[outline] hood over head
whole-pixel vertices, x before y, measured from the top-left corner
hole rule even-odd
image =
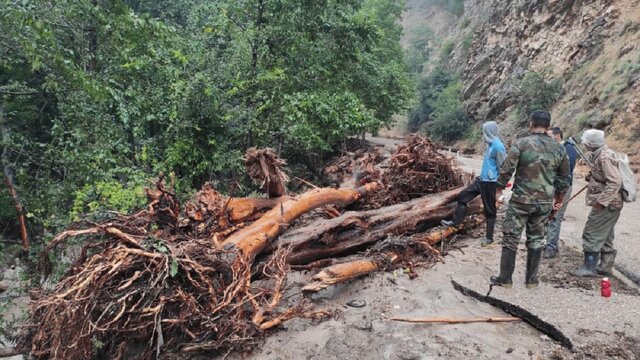
[[[483,124],[482,127],[483,134],[483,138],[486,143],[490,143],[497,139],[499,139],[498,130],[498,126],[496,122],[494,121],[488,121]]]
[[[599,148],[603,146],[605,142],[604,141],[605,136],[604,131],[595,129],[590,129],[583,132],[582,138],[582,143],[586,146],[592,148]]]

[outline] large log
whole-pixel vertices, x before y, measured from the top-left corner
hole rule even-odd
[[[334,189],[330,188],[314,189],[294,198],[282,202],[253,223],[228,237],[222,244],[223,248],[228,250],[236,248],[241,254],[246,262],[251,263],[259,253],[261,253],[268,244],[272,240],[285,229],[289,223],[301,215],[319,207],[330,204],[347,205],[356,201],[366,194],[375,190],[380,186],[376,183],[369,183],[357,189]]]
[[[397,251],[385,251],[385,252],[369,257],[354,260],[330,266],[321,271],[312,277],[312,281],[301,289],[307,292],[316,292],[335,284],[341,283],[378,271],[384,270],[391,266],[401,262],[403,258],[401,252]],[[432,246],[466,228],[478,226],[482,221],[482,218],[473,218],[459,227],[434,228],[425,235],[414,238],[408,242],[418,245],[424,244],[428,247]]]
[[[450,191],[425,197],[407,202],[374,210],[358,212],[347,212],[341,216],[330,220],[320,219],[304,226],[287,232],[273,243],[273,247],[280,246],[291,246],[291,253],[287,259],[290,264],[305,264],[316,260],[340,255],[352,252],[392,235],[398,236],[417,233],[438,224],[441,220],[452,216],[456,206],[453,202],[462,189],[456,189]],[[477,213],[483,208],[480,199],[475,199],[469,206],[469,213]]]

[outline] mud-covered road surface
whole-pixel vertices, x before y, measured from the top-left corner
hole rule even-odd
[[[305,320],[292,321],[266,338],[264,345],[251,355],[237,355],[230,358],[272,359],[520,359],[640,359],[640,294],[636,285],[628,278],[640,273],[640,221],[636,221],[640,210],[640,203],[628,204],[623,211],[617,230],[616,245],[619,249],[618,268],[624,269],[626,276],[618,272],[612,279],[613,297],[604,299],[600,295],[600,278],[578,279],[567,273],[582,262],[580,236],[588,211],[582,194],[573,201],[567,212],[561,235],[561,253],[556,259],[542,261],[540,273],[542,284],[538,289],[529,290],[524,287],[524,273],[526,251],[521,244],[512,290],[497,288],[491,295],[517,305],[555,326],[573,341],[574,349],[569,350],[526,323],[487,323],[444,325],[396,323],[387,319],[393,316],[413,317],[442,316],[452,317],[509,316],[497,308],[459,293],[451,285],[452,278],[484,294],[488,289],[488,277],[497,272],[500,252],[499,244],[487,249],[478,246],[483,232],[456,239],[459,250],[454,250],[440,263],[430,269],[418,268],[419,277],[411,281],[401,270],[375,274],[324,290],[312,298],[316,306],[335,309],[338,315],[333,319],[315,324]],[[460,165],[468,171],[480,171],[481,158],[459,157]],[[403,141],[398,139],[368,138],[378,146],[393,147]],[[313,273],[299,275],[297,281],[302,285]],[[573,188],[579,189],[584,184],[579,175]],[[365,306],[356,308],[347,305],[354,300]],[[502,233],[498,224],[497,234]]]

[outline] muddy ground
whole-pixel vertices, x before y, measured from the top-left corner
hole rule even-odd
[[[524,270],[526,251],[521,245],[513,290],[496,289],[492,295],[517,304],[555,326],[572,340],[574,349],[567,349],[526,323],[482,323],[458,325],[434,325],[397,323],[387,319],[393,316],[417,317],[434,316],[467,317],[509,315],[492,306],[461,294],[451,286],[452,278],[476,288],[479,293],[486,293],[488,277],[498,270],[500,245],[486,249],[479,247],[482,231],[456,239],[459,250],[452,250],[443,262],[429,269],[418,268],[419,277],[411,281],[400,269],[390,273],[379,273],[325,290],[312,298],[318,306],[337,309],[339,314],[335,319],[315,324],[302,320],[293,321],[266,338],[264,345],[253,354],[231,357],[237,359],[450,359],[470,358],[481,359],[640,359],[640,294],[636,285],[619,272],[612,279],[613,296],[609,299],[600,297],[600,278],[578,279],[569,275],[568,271],[581,264],[580,234],[588,213],[583,194],[576,198],[566,213],[561,238],[561,251],[556,259],[543,261],[540,272],[542,285],[533,291],[524,288]],[[640,203],[628,204],[619,220],[617,245],[620,250],[617,267],[633,273],[639,269],[640,247],[631,234],[640,233],[640,223],[636,220]],[[460,164],[469,171],[479,171],[482,159],[460,157]],[[373,138],[373,142],[385,146],[394,146],[401,140]],[[355,308],[347,305],[354,300],[364,301],[365,307]],[[300,274],[296,281],[303,283],[313,274]],[[579,177],[573,187],[579,189],[585,184]]]
[[[543,333],[524,322],[459,324],[453,325],[413,324],[390,321],[389,317],[454,317],[459,318],[509,316],[501,310],[456,291],[451,284],[452,278],[484,294],[488,289],[488,277],[497,273],[500,245],[484,249],[478,245],[483,234],[482,229],[451,240],[449,252],[442,261],[431,267],[417,267],[418,278],[411,280],[403,269],[375,274],[324,290],[310,297],[317,308],[327,308],[336,311],[332,319],[320,322],[294,320],[269,333],[262,344],[251,354],[228,354],[227,359],[459,359],[640,359],[640,296],[636,285],[619,272],[612,280],[613,296],[609,300],[600,297],[599,278],[577,279],[567,274],[569,270],[579,265],[582,260],[580,248],[580,233],[588,212],[581,195],[568,209],[562,231],[560,256],[552,260],[545,260],[541,266],[541,286],[533,291],[524,288],[524,268],[526,252],[523,245],[518,257],[513,290],[494,289],[492,296],[517,304],[555,326],[570,338],[574,345],[574,350],[566,349]],[[618,227],[616,244],[620,250],[618,267],[633,274],[640,265],[640,248],[636,234],[640,232],[640,223],[636,220],[640,202],[625,207]],[[289,295],[296,294],[315,272],[294,272],[290,278]],[[480,159],[462,157],[459,162],[468,170],[477,172],[481,164]],[[377,140],[381,146],[393,146],[402,140]],[[23,306],[10,309],[10,313],[18,314],[26,302],[22,299]],[[3,282],[18,281],[7,276]],[[576,188],[584,184],[578,179]]]

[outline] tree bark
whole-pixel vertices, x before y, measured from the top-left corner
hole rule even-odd
[[[417,233],[438,224],[441,220],[452,216],[455,209],[456,204],[452,203],[457,197],[462,188],[424,197],[407,202],[374,210],[358,212],[348,212],[336,218],[329,220],[321,219],[299,228],[287,232],[273,243],[273,248],[280,245],[293,247],[288,259],[289,264],[303,264],[320,259],[331,257],[355,251],[391,235],[398,236]],[[469,213],[476,213],[482,209],[482,202],[476,198],[469,206]]]
[[[229,212],[230,220],[234,222],[239,222],[252,219],[263,211],[265,210],[272,209],[279,204],[291,199],[291,198],[287,196],[272,198],[234,198],[230,199],[227,209]]]
[[[4,178],[4,182],[14,203],[18,219],[20,230],[21,239],[24,250],[28,251],[30,246],[29,237],[26,225],[26,220],[22,204],[15,188],[14,176],[9,161],[8,146],[10,139],[9,129],[6,123],[6,120],[4,116],[4,109],[0,103],[0,131],[2,135],[3,148],[2,155],[2,159]]]
[[[347,205],[360,199],[362,195],[376,190],[380,186],[376,183],[371,183],[354,190],[325,188],[311,190],[297,197],[282,202],[249,226],[238,231],[227,238],[222,244],[224,249],[237,249],[248,263],[252,262],[258,254],[262,252],[269,243],[287,227],[289,223],[301,215],[319,207],[330,204]]]
[[[391,251],[384,251],[386,252],[369,257],[346,262],[330,266],[313,276],[311,282],[302,288],[303,291],[310,292],[316,292],[332,285],[345,282],[377,271],[381,271],[386,269],[401,262],[403,258],[401,252]],[[475,227],[483,221],[479,219],[473,219],[458,228],[454,227],[440,228],[433,229],[425,235],[414,238],[409,241],[409,244],[425,244],[432,246],[453,235],[464,228]]]

